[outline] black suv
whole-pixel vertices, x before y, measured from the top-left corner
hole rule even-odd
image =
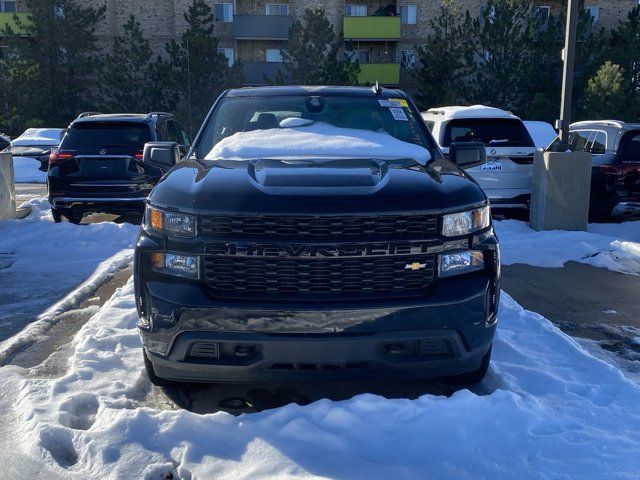
[[[58,149],[50,155],[47,181],[51,210],[55,221],[59,222],[63,216],[73,223],[79,223],[86,213],[103,213],[124,214],[143,211],[146,198],[153,186],[168,169],[142,164],[144,143],[156,141],[167,141],[176,143],[184,154],[190,146],[189,136],[172,114],[158,112],[143,114],[102,114],[89,112],[82,114],[71,123]]]
[[[145,218],[137,241],[134,264],[135,294],[146,369],[151,380],[160,385],[167,381],[238,382],[273,379],[342,379],[354,376],[455,376],[466,383],[480,380],[487,371],[496,324],[499,293],[499,250],[485,193],[460,167],[476,166],[487,160],[483,143],[452,143],[448,160],[444,159],[412,101],[402,91],[351,87],[264,87],[228,90],[214,104],[187,157],[162,178],[148,198]],[[151,144],[145,148],[145,163],[164,165],[175,160],[175,145],[165,148]],[[249,148],[245,157],[232,149],[238,144]],[[424,152],[424,158],[406,156],[408,150]]]

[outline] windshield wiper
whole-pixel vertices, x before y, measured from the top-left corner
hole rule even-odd
[[[500,143],[507,143],[511,141],[508,139],[492,139],[489,143],[489,144]]]

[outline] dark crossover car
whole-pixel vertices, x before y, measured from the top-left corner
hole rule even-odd
[[[595,219],[607,219],[612,217],[622,219],[640,217],[640,124],[629,124],[619,121],[608,120],[604,121],[591,121],[574,123],[570,127],[568,142],[568,148],[573,151],[591,152],[593,161],[591,183],[590,206],[590,218]],[[567,150],[567,145],[561,146],[558,139],[550,146],[550,150]]]
[[[29,128],[10,143],[9,148],[14,158],[21,158],[27,160],[32,159],[40,162],[39,170],[46,172],[48,167],[48,163],[51,152],[58,146],[66,130],[59,128]]]
[[[345,379],[353,376],[426,377],[450,376],[464,383],[478,382],[487,372],[497,320],[500,274],[498,241],[492,227],[487,197],[479,186],[459,167],[480,165],[486,158],[484,145],[472,142],[451,144],[449,160],[445,160],[411,100],[399,90],[346,87],[265,87],[228,90],[215,102],[188,155],[167,173],[149,195],[144,221],[137,241],[134,264],[135,291],[145,364],[151,382],[162,385],[171,381],[232,382],[271,380]],[[174,165],[178,147],[150,143],[145,148],[145,164]],[[428,161],[407,158],[399,147],[382,153],[370,147],[378,140],[424,151]],[[322,155],[310,153],[315,149],[336,144],[346,147],[359,144],[360,154]],[[258,150],[276,145],[287,155],[258,155]],[[247,146],[248,156],[232,155],[241,144]],[[305,147],[297,138],[312,139]],[[292,130],[299,127],[310,136]],[[321,132],[345,132],[330,136]]]
[[[146,197],[167,169],[143,164],[143,149],[146,142],[165,141],[177,144],[179,151],[186,153],[190,145],[189,137],[183,128],[171,114],[159,112],[144,114],[103,114],[87,112],[81,115],[71,123],[57,150],[50,154],[47,180],[50,205],[54,220],[58,223],[64,216],[72,223],[79,223],[85,214],[99,212],[103,213],[124,214],[144,211]]]

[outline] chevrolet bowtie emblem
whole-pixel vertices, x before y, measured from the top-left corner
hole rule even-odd
[[[416,271],[419,270],[427,268],[425,263],[413,262],[414,263],[407,264],[404,269]]]

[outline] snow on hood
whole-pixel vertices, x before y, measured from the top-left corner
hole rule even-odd
[[[11,147],[24,146],[39,146],[43,145],[52,146],[56,146],[60,144],[61,139],[64,129],[54,128],[49,129],[45,128],[29,128],[21,135],[11,142]]]
[[[306,126],[291,126],[297,122],[291,122],[284,125],[289,128],[280,128],[237,133],[222,140],[205,157],[210,160],[228,159],[328,157],[393,159],[397,158],[412,158],[424,165],[431,159],[429,152],[421,146],[401,141],[388,134],[366,130],[341,128],[325,123],[316,123]]]
[[[557,134],[551,124],[540,121],[525,121],[523,122],[534,142],[537,148],[545,148],[550,145],[552,141],[556,138]]]

